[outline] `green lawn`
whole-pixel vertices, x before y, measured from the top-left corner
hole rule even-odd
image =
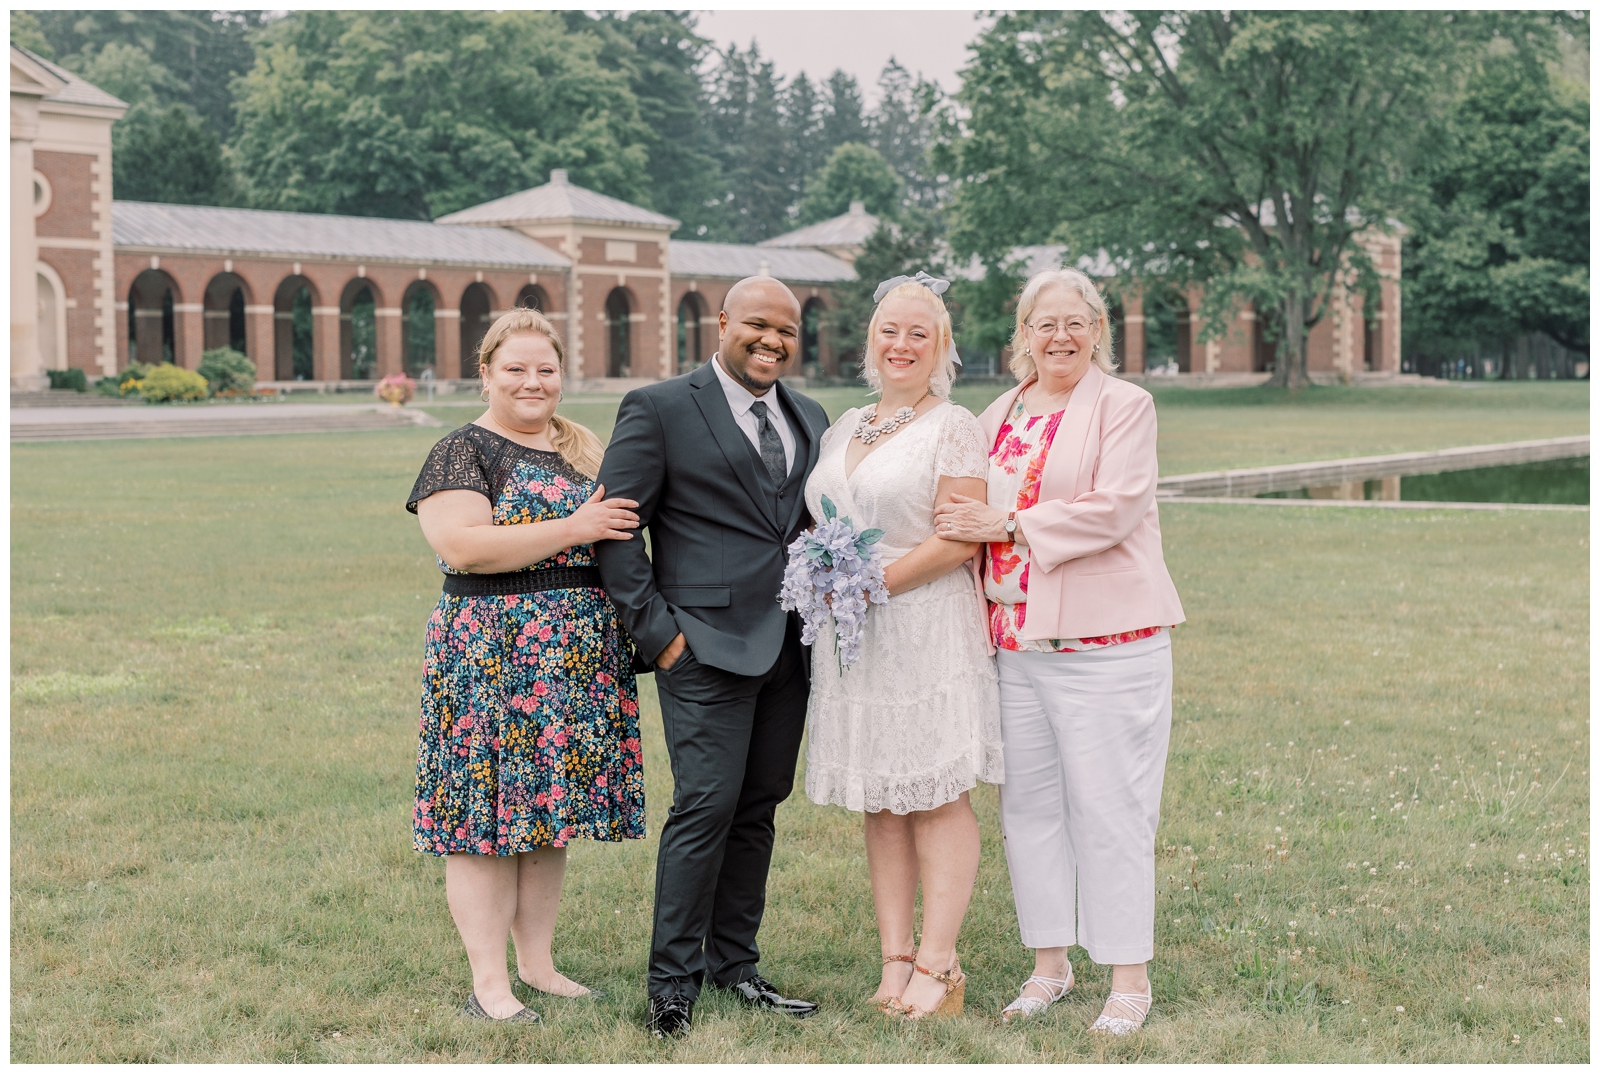
[[[1160,841],[1155,1015],[1140,1037],[1110,1044],[1086,1036],[1109,980],[1077,952],[1078,991],[1033,1026],[1004,1028],[996,1017],[1032,964],[1017,938],[991,788],[976,795],[986,845],[978,891],[959,950],[971,978],[966,1017],[936,1024],[888,1025],[860,1005],[877,979],[877,947],[857,816],[794,797],[780,809],[762,968],[826,1009],[804,1024],[748,1013],[710,994],[686,1043],[652,1044],[641,1029],[654,841],[670,792],[653,695],[644,685],[650,840],[619,846],[577,845],[558,937],[558,965],[613,994],[598,1006],[543,1003],[544,1027],[489,1027],[456,1018],[470,978],[445,907],[440,864],[409,849],[421,629],[439,589],[429,552],[401,503],[437,429],[359,434],[19,445],[12,447],[11,1056],[16,1061],[929,1061],[1585,1061],[1589,1054],[1588,515],[1172,505],[1162,509],[1167,554],[1190,619],[1176,634],[1176,714]],[[1392,405],[1334,400],[1320,411],[1297,402],[1261,404],[1274,420],[1339,415]],[[1168,433],[1196,404],[1162,397]],[[1562,422],[1581,428],[1584,412],[1554,392]],[[1469,424],[1515,408],[1462,406]]]
[[[1159,450],[1163,475],[1584,434],[1589,433],[1589,386],[1587,382],[1436,382],[1416,387],[1311,387],[1295,396],[1268,388],[1232,389],[1155,388],[1160,426]],[[588,395],[570,399],[562,410],[608,436],[618,398]],[[811,392],[835,419],[850,407],[870,401],[864,391],[830,387]],[[957,389],[955,399],[978,414],[1005,388],[1000,385],[977,385]],[[470,421],[477,411],[459,406],[424,408],[452,425]]]

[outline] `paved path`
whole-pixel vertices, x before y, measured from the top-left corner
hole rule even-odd
[[[11,409],[11,442],[277,434],[286,433],[361,431],[443,425],[437,418],[415,409],[370,404],[351,406],[316,404],[262,403],[258,404],[174,405],[150,405],[114,408],[61,406]]]

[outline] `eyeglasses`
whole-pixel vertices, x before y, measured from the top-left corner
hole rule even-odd
[[[1084,334],[1089,330],[1090,324],[1079,318],[1074,318],[1063,323],[1052,320],[1047,320],[1028,325],[1030,329],[1039,335],[1046,338],[1054,336],[1059,330],[1064,329],[1069,335],[1080,336]]]

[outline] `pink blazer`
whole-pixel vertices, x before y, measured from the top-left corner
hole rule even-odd
[[[1142,388],[1109,376],[1093,365],[1071,394],[1042,470],[1039,503],[1017,514],[1030,551],[1027,614],[1021,635],[1024,640],[1095,637],[1184,622],[1184,612],[1164,562],[1155,495],[1158,474],[1156,413],[1152,396]],[[997,398],[979,417],[991,447],[1025,383]]]

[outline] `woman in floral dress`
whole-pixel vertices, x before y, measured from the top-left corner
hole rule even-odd
[[[517,308],[494,322],[478,351],[488,411],[434,445],[408,499],[445,574],[444,591],[426,629],[413,843],[419,851],[445,856],[446,896],[472,968],[474,988],[463,1012],[482,1019],[538,1021],[513,993],[504,955],[508,933],[515,943],[520,983],[537,992],[569,997],[598,995],[555,971],[550,950],[570,839],[617,840],[644,836],[644,796],[632,651],[594,568],[593,542],[631,539],[638,523],[633,500],[606,499],[595,481],[603,449],[592,432],[554,413],[561,394],[562,346],[548,320],[536,311]]]

